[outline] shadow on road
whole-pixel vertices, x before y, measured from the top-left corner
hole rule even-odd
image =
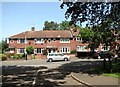
[[[43,66],[39,67],[22,66],[2,66],[2,83],[3,83],[2,87],[33,87],[33,81],[35,81],[36,82],[34,86],[35,87],[40,87],[38,86],[47,87],[55,87],[60,85],[58,84],[63,84],[63,85],[67,82],[63,80],[67,77],[66,76],[70,75],[71,72],[80,73],[96,74],[98,75],[102,73],[103,72],[97,71],[99,72],[94,71],[95,68],[101,68],[103,64],[102,62],[98,61],[79,61],[77,62],[73,62],[64,64],[55,69],[46,69],[48,68]],[[37,73],[36,73],[39,69],[40,71]]]

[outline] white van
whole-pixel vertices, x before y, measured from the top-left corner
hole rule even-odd
[[[70,56],[62,54],[63,53],[48,53],[47,58],[47,62],[51,62],[56,60],[60,60],[69,61],[70,57]]]

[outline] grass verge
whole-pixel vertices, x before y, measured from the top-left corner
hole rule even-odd
[[[101,75],[112,77],[116,78],[120,78],[120,73],[113,73],[107,74],[109,73],[105,73]]]

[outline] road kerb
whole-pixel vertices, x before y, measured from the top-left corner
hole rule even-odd
[[[80,83],[81,83],[87,86],[88,87],[94,87],[92,85],[79,79],[72,74],[74,73],[71,73],[71,76],[72,78]]]

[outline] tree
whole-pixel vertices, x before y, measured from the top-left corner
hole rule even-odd
[[[93,45],[95,43],[99,44],[102,43],[106,46],[110,45],[112,48],[114,41],[115,43],[115,38],[112,36],[114,36],[112,31],[110,30],[114,29],[116,31],[120,31],[120,2],[77,2],[73,1],[75,2],[63,2],[60,7],[61,7],[62,10],[65,5],[67,6],[66,14],[65,12],[65,17],[67,20],[70,16],[71,18],[71,23],[74,24],[78,23],[79,21],[80,25],[84,22],[88,22],[86,23],[86,27],[91,28],[95,33],[94,37],[91,39],[90,44]],[[99,39],[96,39],[97,38]]]
[[[69,22],[70,21],[61,21],[63,22],[59,24],[59,29],[62,30],[69,30],[70,27]]]
[[[57,30],[57,29],[59,25],[60,24],[55,23],[57,22],[51,21],[52,22],[45,21],[44,25],[43,30]]]
[[[26,49],[27,54],[34,54],[34,48],[32,46],[28,46]]]
[[[69,30],[69,29],[74,27],[79,28],[81,27],[77,25],[73,25],[69,23],[71,22],[67,21],[63,21],[60,23],[59,24],[55,22],[51,21],[52,22],[45,21],[43,30]]]
[[[83,43],[89,43],[88,48],[92,48],[90,49],[94,51],[94,49],[98,47],[100,45],[100,41],[99,43],[100,39],[99,41],[100,37],[99,32],[96,32],[91,29],[90,29],[86,27],[87,28],[81,28],[80,33],[79,33],[81,36],[83,40]]]
[[[63,2],[60,7],[63,9],[64,5],[68,5],[66,6],[68,7],[66,12],[65,15],[66,19],[67,18],[71,17],[71,22],[74,23],[78,22],[78,20],[80,24],[86,21],[88,22],[87,25],[93,25],[91,26],[102,23],[102,20],[103,22],[106,18],[110,18],[114,21],[119,22],[120,20],[120,16],[119,18],[120,13],[120,9],[118,9],[120,6],[120,2],[97,2],[98,1],[96,0],[96,2],[67,2]]]
[[[0,49],[1,53],[5,53],[3,52],[7,51],[8,48],[7,39],[3,40],[0,42]]]

